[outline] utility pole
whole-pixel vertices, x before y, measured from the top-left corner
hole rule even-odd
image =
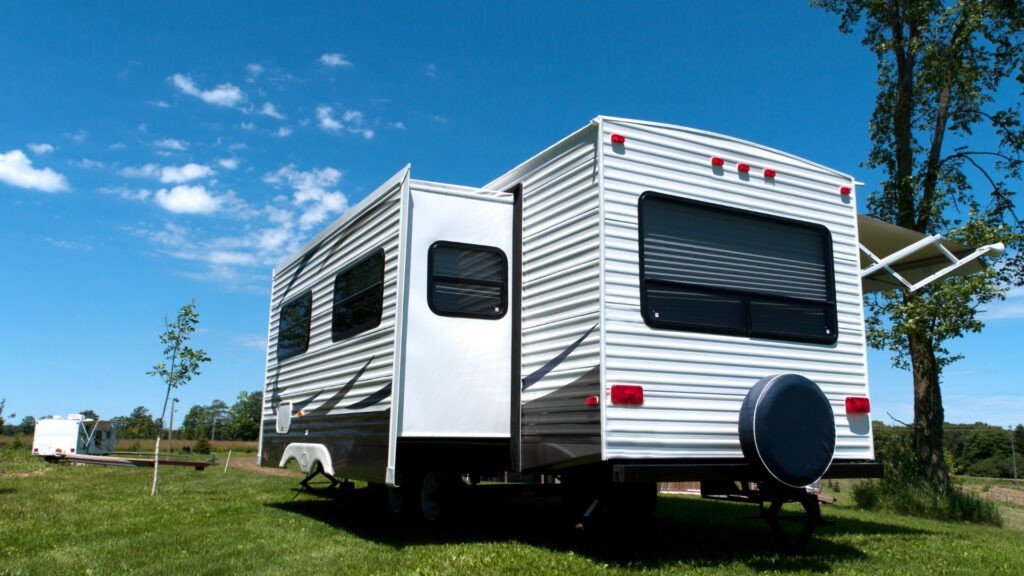
[[[217,416],[214,416],[213,419],[211,433],[211,439],[210,437],[211,443],[215,438],[215,432],[216,428]]]
[[[173,453],[173,432],[174,414],[175,406],[179,400],[178,398],[173,398],[171,403],[170,418],[170,424],[168,432],[168,453]]]
[[[1015,435],[1013,425],[1010,426],[1011,450],[1013,467],[1014,475],[1014,483],[1017,484],[1018,482],[1018,477],[1016,460],[1015,451],[1015,444],[1014,437]]]

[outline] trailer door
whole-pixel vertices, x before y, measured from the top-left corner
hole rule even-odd
[[[512,198],[485,195],[472,190],[413,182],[411,197],[411,226],[407,288],[408,313],[404,334],[404,370],[400,437],[461,438],[509,438],[510,425],[511,315],[510,304],[510,262],[512,250]]]

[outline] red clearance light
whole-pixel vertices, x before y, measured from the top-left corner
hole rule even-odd
[[[76,448],[75,450],[75,448],[71,448],[70,451],[71,453],[75,453]]]
[[[624,144],[626,140],[624,136],[619,134],[612,134],[611,137],[611,142],[614,144]]]
[[[767,178],[772,178],[772,179],[776,177],[776,172],[775,170],[766,168],[763,173],[764,177]]]
[[[723,159],[719,157],[713,157],[710,159],[712,165],[718,167],[722,167],[725,163],[724,159]]]
[[[737,168],[738,172],[745,173],[749,173],[750,169],[750,165],[743,163],[738,163]]]
[[[613,385],[611,388],[611,403],[618,405],[633,405],[638,406],[643,405],[644,401],[643,387],[635,385]]]
[[[594,396],[590,396],[585,399],[586,406],[591,407],[595,407],[599,405],[599,399],[596,395]]]
[[[852,191],[851,187],[844,186],[839,188],[839,190],[842,196],[847,196],[851,195]]]
[[[38,453],[39,451],[39,449],[38,448],[34,448],[33,451],[34,453]]]
[[[845,402],[846,410],[847,414],[866,414],[870,413],[870,402],[869,398],[863,397],[846,397]]]

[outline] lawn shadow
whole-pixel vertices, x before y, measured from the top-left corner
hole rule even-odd
[[[334,500],[297,499],[266,504],[274,508],[306,516],[366,539],[398,549],[426,544],[513,541],[557,551],[571,552],[602,562],[630,568],[655,568],[680,562],[698,566],[720,566],[738,562],[759,570],[774,569],[828,572],[836,562],[866,558],[865,554],[856,547],[829,539],[829,535],[855,534],[868,535],[919,534],[923,532],[897,525],[842,517],[834,526],[821,526],[803,555],[781,555],[765,522],[749,518],[758,512],[755,506],[677,497],[660,497],[655,518],[643,524],[622,526],[606,525],[597,530],[577,531],[557,498],[493,496],[481,489],[466,498],[460,510],[446,528],[430,530],[393,517],[378,495],[361,489]],[[798,526],[789,526],[786,530],[793,532]]]

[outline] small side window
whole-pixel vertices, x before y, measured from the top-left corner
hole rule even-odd
[[[433,244],[428,252],[428,305],[435,314],[446,316],[494,319],[504,317],[507,307],[507,258],[501,250],[493,247],[441,241]]]
[[[343,269],[336,277],[334,287],[332,330],[332,341],[336,342],[356,335],[379,326],[381,322],[383,308],[384,250],[378,249]]]
[[[282,360],[304,353],[308,348],[310,333],[312,298],[312,292],[308,291],[284,304],[281,309],[278,330],[277,359]]]

